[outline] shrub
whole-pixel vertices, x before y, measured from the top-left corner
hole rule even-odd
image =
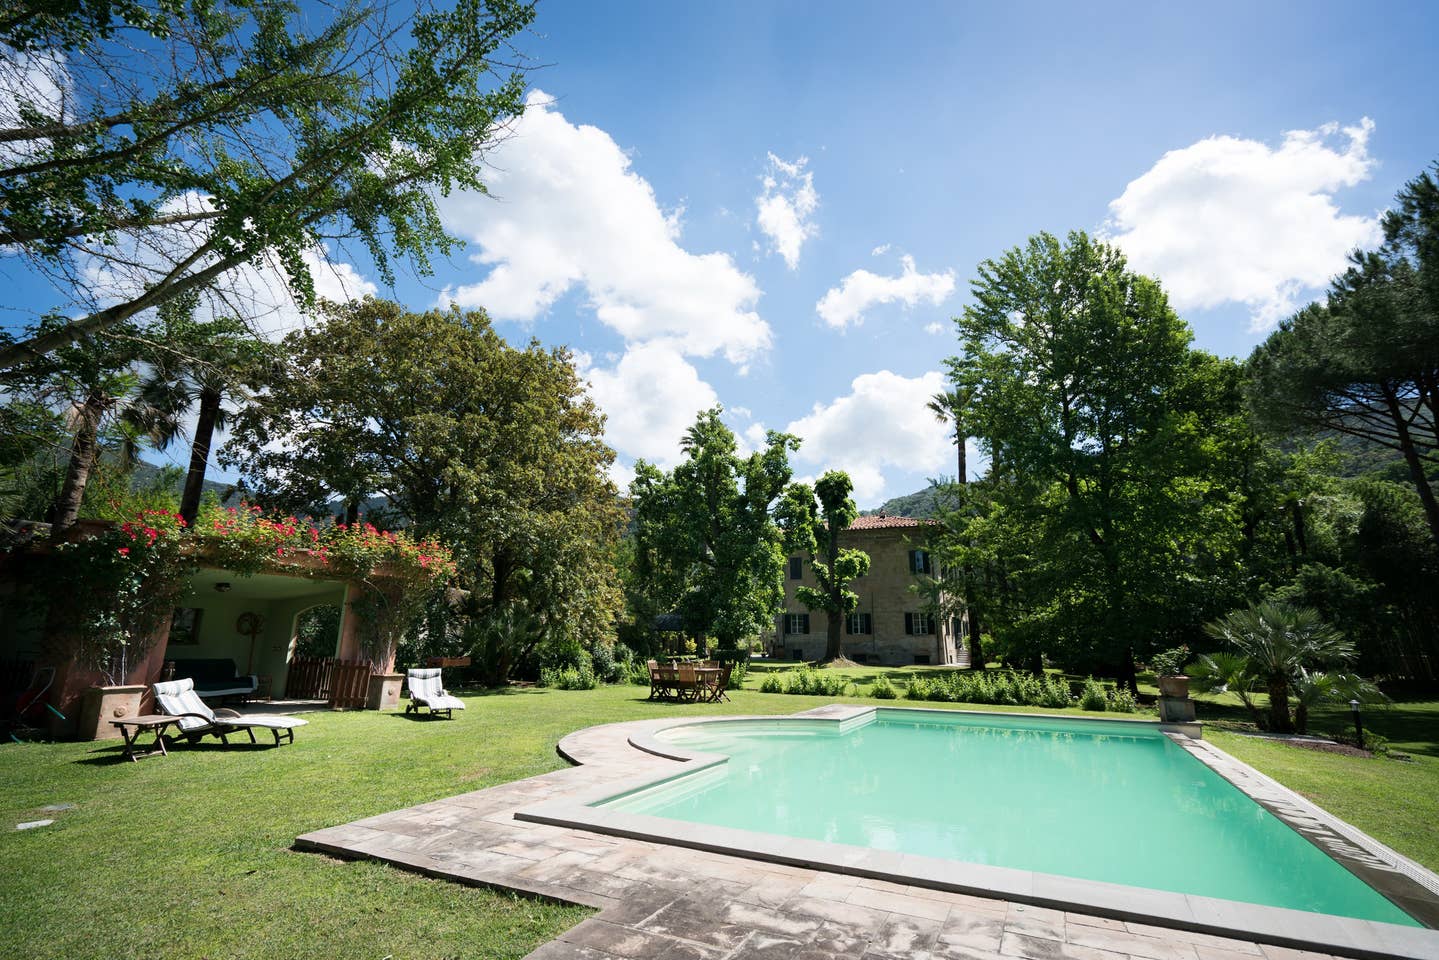
[[[741,689],[747,675],[749,664],[747,659],[743,660],[737,660],[733,662],[732,669],[727,684],[727,689]]]
[[[606,683],[616,683],[622,678],[622,667],[617,656],[615,645],[604,642],[597,642],[594,646],[591,656],[593,668],[597,680]]]
[[[649,670],[647,664],[639,660],[630,660],[624,667],[624,679],[631,685],[648,686],[651,681]]]
[[[1133,694],[1127,688],[1117,687],[1108,694],[1108,709],[1113,712],[1130,713],[1138,712],[1140,706]]]
[[[931,700],[931,685],[927,678],[919,677],[911,677],[906,686],[904,694],[906,699],[915,700]]]
[[[1109,702],[1104,686],[1093,678],[1089,677],[1085,681],[1079,699],[1079,704],[1082,709],[1086,710],[1103,712],[1108,708]]]
[[[566,666],[555,668],[542,668],[540,672],[539,686],[563,690],[586,690],[593,689],[599,684],[592,663],[588,655],[581,655],[577,666]]]
[[[838,696],[849,695],[852,685],[845,677],[835,673],[822,671],[806,665],[797,669],[780,673],[768,673],[761,685],[761,692],[772,693],[783,693],[799,695]]]
[[[883,699],[888,700],[898,698],[898,691],[890,682],[887,677],[882,676],[874,681],[869,691],[869,696],[876,699]]]

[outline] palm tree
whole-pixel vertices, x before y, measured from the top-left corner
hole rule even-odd
[[[151,371],[139,390],[149,406],[168,417],[167,428],[154,432],[157,449],[163,450],[184,433],[180,422],[189,410],[196,409],[197,417],[190,445],[190,457],[179,512],[187,524],[193,524],[198,513],[215,432],[226,427],[225,401],[247,398],[244,381],[268,347],[253,337],[240,320],[227,318],[198,323],[192,318],[192,304],[181,301],[175,308],[163,312],[165,352],[152,361]]]
[[[1307,668],[1339,665],[1352,659],[1355,653],[1354,645],[1326,623],[1315,609],[1276,603],[1264,603],[1233,612],[1204,626],[1207,634],[1230,645],[1248,661],[1248,673],[1264,686],[1269,696],[1269,729],[1278,732],[1291,732],[1293,727],[1289,711],[1289,692],[1294,679]]]
[[[1340,703],[1356,700],[1363,702],[1385,701],[1389,700],[1375,685],[1352,673],[1313,671],[1301,668],[1299,674],[1291,680],[1291,687],[1295,701],[1295,732],[1302,734],[1307,732],[1308,718],[1310,709],[1322,703]]]
[[[1256,725],[1260,724],[1262,717],[1251,695],[1255,680],[1247,658],[1238,654],[1226,652],[1201,655],[1198,660],[1184,669],[1194,688],[1201,692],[1221,694],[1231,692],[1237,696],[1255,721]]]
[[[933,395],[927,406],[941,423],[953,423],[953,432],[957,453],[957,472],[956,481],[963,489],[968,483],[966,443],[968,439],[964,425],[963,414],[973,397],[973,388],[955,387],[954,389]],[[980,637],[982,628],[981,617],[972,595],[973,569],[968,563],[962,567],[963,586],[962,590],[968,629],[968,642],[971,669],[985,670],[985,658]]]

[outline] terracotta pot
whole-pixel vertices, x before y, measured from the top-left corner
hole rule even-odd
[[[366,709],[375,710],[393,709],[398,707],[399,698],[404,675],[398,674],[381,674],[370,677]]]
[[[1189,694],[1188,690],[1189,678],[1184,675],[1176,675],[1172,676],[1159,676],[1157,680],[1161,696],[1176,699],[1187,699]]]
[[[117,739],[121,737],[120,730],[112,725],[110,721],[139,715],[142,695],[147,688],[143,685],[125,685],[121,686],[98,686],[87,689],[83,696],[76,731],[77,740]]]

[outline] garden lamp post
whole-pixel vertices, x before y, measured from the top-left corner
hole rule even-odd
[[[1363,750],[1364,744],[1363,730],[1360,712],[1360,702],[1356,699],[1352,699],[1349,703],[1351,710],[1359,748]]]

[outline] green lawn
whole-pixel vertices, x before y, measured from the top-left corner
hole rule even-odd
[[[170,758],[123,764],[113,744],[35,744],[0,746],[0,824],[9,831],[0,846],[0,957],[61,956],[68,958],[301,957],[517,958],[579,920],[586,912],[424,878],[374,864],[346,863],[288,849],[295,836],[310,830],[559,768],[555,744],[565,733],[591,724],[657,716],[795,712],[827,700],[736,690],[731,704],[674,706],[645,702],[645,688],[620,686],[585,692],[526,690],[466,698],[470,708],[451,723],[414,721],[398,714],[316,713],[291,746],[269,749],[181,746]],[[1416,755],[1415,763],[1320,755],[1224,733],[1213,734],[1215,742],[1430,867],[1439,867],[1439,842],[1429,827],[1439,816],[1439,704],[1427,702],[1370,712],[1370,725]],[[12,824],[54,816],[54,826],[16,833]],[[74,802],[74,810],[44,815],[39,806]]]

